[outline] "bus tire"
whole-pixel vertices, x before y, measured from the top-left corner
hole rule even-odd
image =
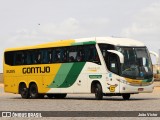
[[[19,92],[22,98],[27,99],[30,97],[29,93],[28,88],[27,88],[25,83],[21,83],[23,84],[20,84],[19,88]]]
[[[130,98],[130,94],[128,93],[126,94],[122,94],[123,99],[125,100],[129,100]]]
[[[54,98],[59,99],[63,99],[68,95],[64,93],[65,94],[53,94]]]
[[[96,100],[102,100],[103,98],[103,94],[101,85],[98,83],[97,83],[95,87],[95,96]]]
[[[32,99],[36,99],[39,98],[38,88],[36,84],[34,83],[33,82],[30,86],[29,90],[30,96]]]

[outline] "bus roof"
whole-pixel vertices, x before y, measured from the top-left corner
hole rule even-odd
[[[118,46],[145,46],[142,42],[135,40],[127,38],[122,38],[108,37],[95,37],[91,38],[86,38],[76,39],[76,42],[80,42],[85,41],[83,42],[88,41],[95,40],[97,44],[98,43],[104,43],[113,45]]]
[[[140,46],[139,47],[145,46],[142,42],[131,39],[126,38],[122,38],[106,37],[93,37],[89,38],[83,38],[77,39],[65,40],[61,40],[47,43],[43,44],[41,44],[33,46],[28,46],[16,48],[9,48],[4,51],[14,51],[19,50],[34,49],[43,48],[58,47],[65,46],[80,45],[88,44],[103,43],[119,46],[138,46],[136,47]]]

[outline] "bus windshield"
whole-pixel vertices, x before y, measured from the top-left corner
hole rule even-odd
[[[134,79],[148,79],[153,77],[152,66],[151,60],[150,56],[146,47],[117,47],[117,50],[123,54],[124,56],[124,64],[122,64],[121,75],[124,77],[126,77]]]

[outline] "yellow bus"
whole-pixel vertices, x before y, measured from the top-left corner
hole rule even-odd
[[[94,37],[92,38],[85,38],[69,40],[62,40],[45,44],[38,45],[18,48],[14,48],[6,49],[4,53],[4,86],[5,92],[20,94],[22,98],[43,98],[45,94],[50,98],[65,98],[67,94],[80,93],[88,94],[89,93],[94,93],[97,100],[103,99],[103,96],[122,96],[124,100],[130,99],[130,95],[139,93],[152,92],[154,88],[153,85],[153,72],[151,58],[146,46],[142,43],[138,41],[130,39],[124,38],[102,37]]]

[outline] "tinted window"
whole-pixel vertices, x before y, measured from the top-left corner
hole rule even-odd
[[[114,73],[119,74],[118,68],[119,60],[118,56],[115,54],[108,52],[108,50],[115,50],[115,47],[113,45],[105,44],[99,44],[99,46],[103,56],[108,69],[110,71]]]
[[[70,47],[68,48],[69,52],[69,62],[76,62],[77,60],[77,47],[75,45],[74,47]]]
[[[58,63],[75,62],[93,62],[99,64],[100,64],[99,56],[98,55],[95,45],[87,45],[83,46],[77,46],[63,47],[51,48],[41,49],[25,50],[19,51],[5,52],[5,63],[9,65],[23,65],[40,64]]]
[[[14,52],[5,52],[4,56],[5,58],[5,63],[8,65],[14,65]]]
[[[87,61],[98,63],[100,61],[99,58],[97,51],[94,45],[90,45],[92,46],[88,46],[87,51],[87,58],[88,56]]]
[[[77,46],[77,61],[80,62],[86,61],[85,56],[86,58],[85,53],[84,46]]]

